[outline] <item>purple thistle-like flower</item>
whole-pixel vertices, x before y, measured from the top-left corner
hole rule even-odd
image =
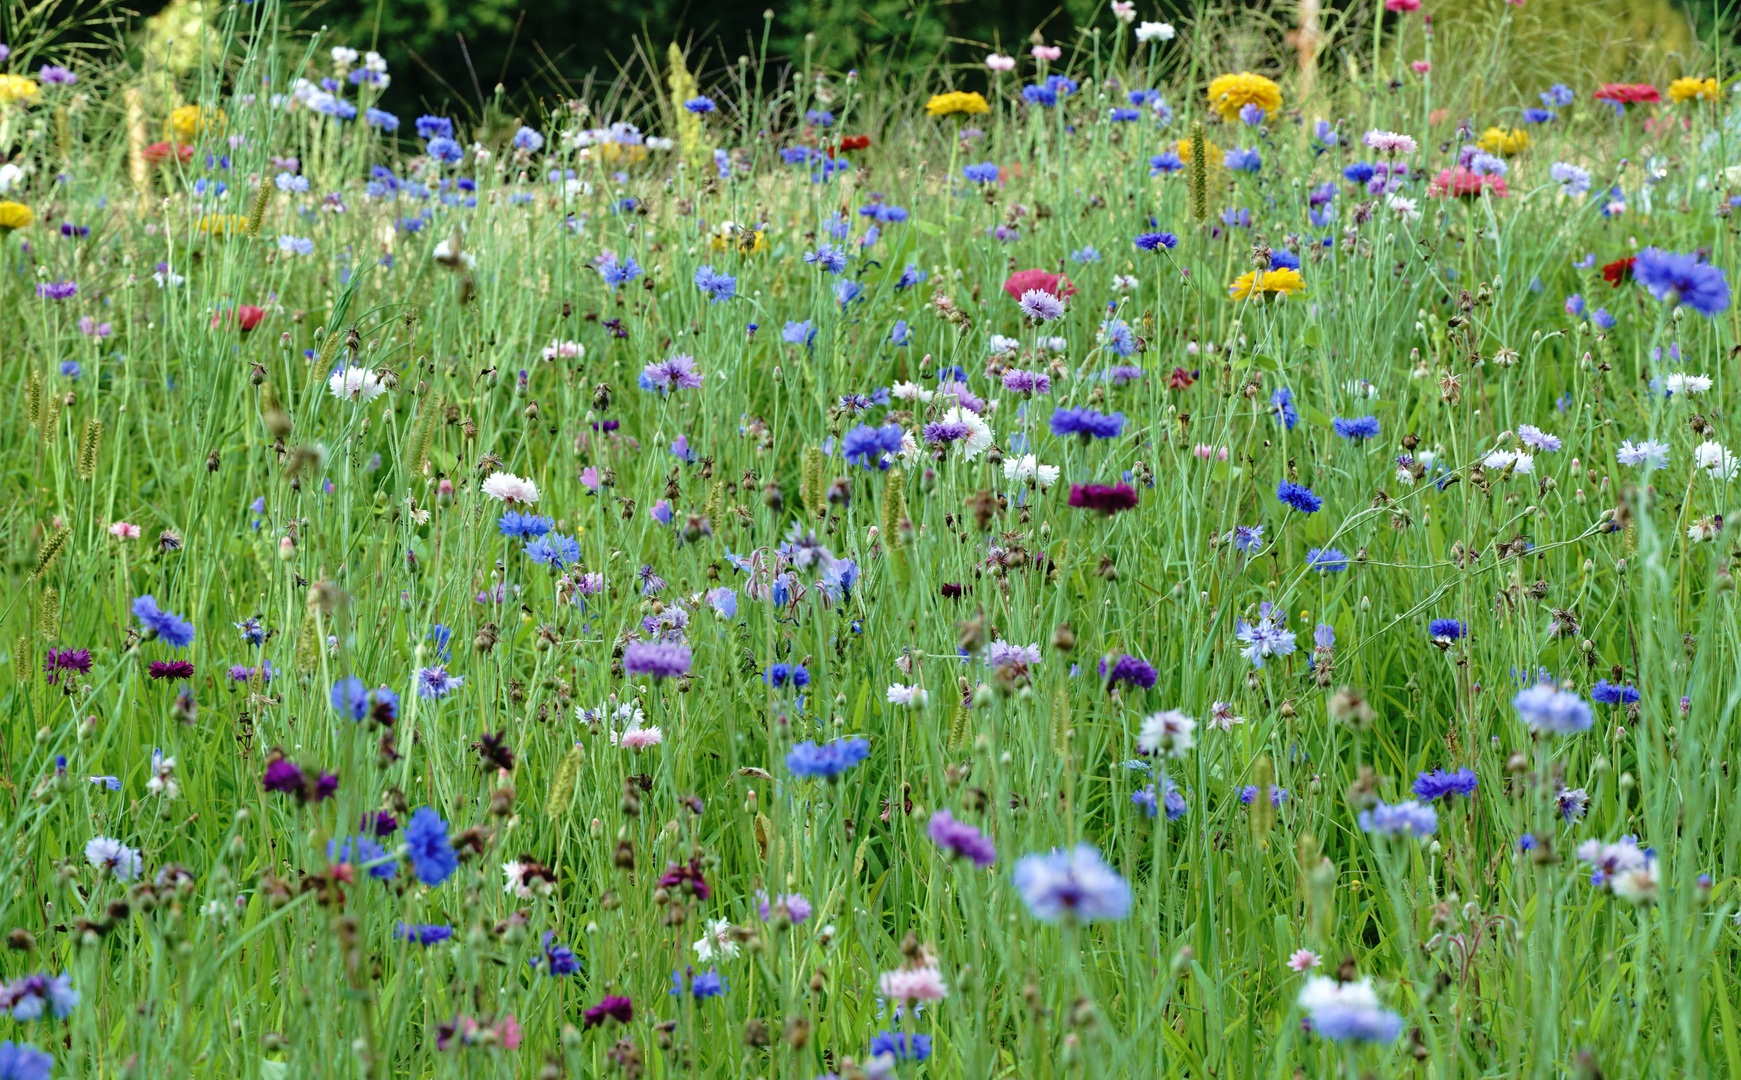
[[[647,675],[657,679],[682,677],[690,673],[693,657],[688,645],[673,643],[633,642],[625,647],[623,658],[624,670],[631,675]]]
[[[996,857],[996,848],[992,840],[972,825],[956,820],[948,810],[936,810],[928,823],[927,832],[934,843],[954,857],[970,859],[977,867],[982,869],[994,864]]]
[[[1050,377],[1043,373],[1018,370],[1005,371],[1002,377],[1002,384],[1006,390],[1017,393],[1030,394],[1043,394],[1049,392],[1051,385]]]
[[[81,675],[90,672],[93,662],[89,649],[76,649],[59,650],[49,649],[45,655],[43,665],[46,682],[51,685],[57,684],[60,672],[76,672]]]
[[[623,1024],[629,1024],[633,1018],[633,1004],[630,998],[622,996],[606,996],[593,1006],[583,1011],[583,1028],[589,1029],[603,1024],[606,1019],[614,1019]]]
[[[189,661],[152,661],[148,668],[148,676],[154,680],[164,680],[191,679],[195,673],[195,666]]]
[[[78,292],[78,286],[73,280],[63,282],[44,282],[37,285],[36,291],[38,296],[43,299],[59,301],[74,298]]]

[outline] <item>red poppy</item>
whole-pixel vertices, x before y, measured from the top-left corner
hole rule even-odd
[[[172,157],[178,158],[183,165],[191,162],[195,149],[190,145],[173,145],[168,142],[155,142],[145,148],[143,156],[148,163],[155,164],[165,163]]]
[[[1040,269],[1029,269],[1014,273],[1006,280],[1003,286],[1005,292],[1013,298],[1019,300],[1024,293],[1030,290],[1040,290],[1051,294],[1061,300],[1066,299],[1077,291],[1066,276],[1047,272]]]
[[[1636,261],[1636,257],[1626,257],[1602,266],[1602,278],[1617,289],[1622,283],[1631,278],[1633,265]]]
[[[1622,104],[1653,103],[1661,101],[1661,94],[1655,86],[1650,84],[1618,84],[1610,83],[1601,85],[1594,94],[1595,99]]]
[[[242,332],[252,331],[263,319],[266,313],[264,309],[253,305],[243,304],[236,309],[231,317]],[[227,315],[221,311],[213,315],[210,326],[215,329],[224,324]]]
[[[867,149],[871,144],[871,138],[867,135],[845,136],[840,143],[840,149],[844,151]]]

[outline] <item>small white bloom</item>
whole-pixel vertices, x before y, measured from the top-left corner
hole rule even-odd
[[[1144,719],[1138,739],[1138,748],[1147,754],[1163,754],[1170,757],[1180,757],[1193,748],[1196,721],[1177,710],[1167,710],[1152,714]]]
[[[704,922],[704,932],[702,937],[692,945],[699,962],[706,963],[712,961],[716,956],[722,959],[733,959],[739,954],[739,946],[733,936],[730,922],[723,918]]]
[[[1145,21],[1138,26],[1135,32],[1137,39],[1142,42],[1159,41],[1170,41],[1177,35],[1173,26],[1167,23]]]
[[[1692,395],[1703,394],[1712,387],[1714,381],[1708,376],[1676,372],[1668,375],[1664,380],[1664,387],[1668,392]]]
[[[329,392],[336,398],[367,402],[385,392],[385,388],[373,370],[359,367],[348,367],[342,371],[336,372],[328,380]]]
[[[481,490],[486,496],[498,499],[510,504],[525,505],[533,505],[539,500],[539,493],[533,480],[521,478],[513,474],[498,471],[493,473],[482,483]]]
[[[1020,457],[1004,458],[1003,465],[1006,479],[1044,489],[1054,485],[1060,474],[1060,467],[1040,464],[1035,455],[1030,454]]]
[[[1694,453],[1695,463],[1714,479],[1727,481],[1733,479],[1741,466],[1736,457],[1719,444],[1713,441],[1708,440],[1699,444]]]
[[[342,72],[347,70],[359,60],[359,54],[357,50],[343,46],[336,46],[331,49],[330,55],[335,66]]]

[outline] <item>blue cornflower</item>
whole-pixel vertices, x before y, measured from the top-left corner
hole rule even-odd
[[[1152,176],[1182,171],[1185,163],[1175,150],[1170,149],[1150,157],[1149,163]]]
[[[1669,253],[1653,246],[1641,250],[1632,267],[1633,277],[1648,289],[1654,297],[1673,306],[1684,304],[1700,314],[1710,317],[1726,309],[1731,301],[1725,271],[1702,261],[1698,255]]]
[[[897,424],[888,424],[878,427],[860,424],[846,433],[842,443],[845,460],[849,463],[859,463],[863,468],[885,471],[890,467],[890,459],[900,452],[903,440],[903,429]]]
[[[902,274],[896,283],[895,288],[899,291],[903,291],[925,281],[928,277],[928,272],[920,268],[915,264],[910,263],[905,266]]]
[[[1270,254],[1270,269],[1292,269],[1297,271],[1301,269],[1301,261],[1298,255],[1291,251],[1284,249],[1273,249]]]
[[[1069,254],[1072,261],[1082,264],[1096,263],[1102,260],[1101,254],[1091,245],[1085,245],[1084,247]]]
[[[400,125],[400,120],[396,115],[377,108],[369,107],[364,112],[365,121],[370,125],[389,133],[397,131]]]
[[[1433,639],[1454,640],[1463,639],[1466,635],[1466,629],[1463,623],[1454,619],[1434,619],[1429,622],[1429,634]]]
[[[818,245],[817,250],[806,252],[803,259],[807,264],[814,265],[831,274],[837,275],[843,272],[847,265],[847,258],[845,253],[833,244],[825,243]]]
[[[1224,166],[1231,171],[1241,171],[1253,173],[1259,172],[1263,166],[1260,154],[1256,149],[1236,147],[1225,152],[1224,157]]]
[[[1524,122],[1534,124],[1552,122],[1556,117],[1558,113],[1549,109],[1531,107],[1523,109],[1522,118]]]
[[[632,255],[620,260],[613,254],[607,253],[596,260],[594,265],[608,286],[614,289],[642,275],[643,270]]]
[[[510,510],[502,515],[498,523],[500,534],[512,538],[535,538],[549,532],[555,525],[550,518],[535,514],[527,514]]]
[[[1564,84],[1556,83],[1547,91],[1541,93],[1539,97],[1545,107],[1552,108],[1563,108],[1575,103],[1575,92]]]
[[[790,344],[801,344],[807,346],[813,346],[816,334],[814,327],[810,320],[799,322],[788,321],[784,325],[781,336],[783,341]]]
[[[1181,820],[1189,811],[1188,802],[1173,780],[1168,776],[1162,775],[1157,783],[1139,789],[1132,794],[1130,801],[1144,811],[1146,817],[1154,818],[1164,805],[1167,821]]]
[[[1241,804],[1248,806],[1255,802],[1259,794],[1259,788],[1254,785],[1246,785],[1239,788],[1238,797]],[[1271,785],[1269,789],[1271,806],[1279,809],[1287,800],[1289,796],[1287,789]]]
[[[1261,525],[1249,526],[1242,525],[1235,527],[1232,533],[1232,542],[1235,548],[1245,554],[1255,554],[1262,550],[1263,544],[1262,535],[1265,527]]]
[[[1100,330],[1101,337],[1107,350],[1120,357],[1130,357],[1136,350],[1136,340],[1134,332],[1123,319],[1108,319],[1102,323]]]
[[[1276,494],[1278,499],[1301,513],[1308,514],[1314,513],[1323,507],[1322,499],[1314,494],[1310,489],[1302,485],[1288,481],[1282,481],[1278,486]]]
[[[1071,850],[1055,850],[1047,854],[1023,856],[1012,871],[1012,880],[1030,911],[1035,917],[1047,922],[1085,922],[1122,919],[1128,915],[1131,904],[1130,886],[1102,857],[1098,849],[1086,844],[1079,844]]]
[[[1637,703],[1640,699],[1639,691],[1631,684],[1621,685],[1610,684],[1607,680],[1600,680],[1591,688],[1591,700],[1597,703],[1615,705]]]
[[[399,940],[426,947],[438,944],[451,938],[454,932],[451,926],[443,924],[411,924],[400,922],[395,926],[394,937]]]
[[[49,1080],[54,1062],[52,1056],[27,1043],[15,1043],[10,1040],[0,1041],[0,1080]]]
[[[1122,412],[1104,414],[1092,409],[1069,407],[1056,409],[1052,414],[1049,422],[1052,433],[1060,437],[1076,435],[1085,442],[1092,438],[1115,438],[1122,434],[1125,424],[1125,418]]]
[[[799,664],[792,664],[778,662],[769,666],[764,675],[764,682],[776,689],[782,689],[789,686],[794,689],[802,688],[810,683],[810,675],[806,668]]]
[[[383,860],[369,868],[368,875],[383,881],[392,879],[396,875],[397,865],[388,859],[389,852],[373,839],[367,836],[358,835],[329,841],[326,854],[330,862],[346,863],[361,866]]]
[[[843,310],[853,302],[863,298],[864,288],[860,282],[850,279],[843,279],[834,285],[833,290],[836,299]]]
[[[1430,835],[1436,830],[1437,814],[1432,807],[1411,800],[1393,805],[1379,802],[1370,809],[1361,811],[1357,819],[1360,828],[1365,832],[1389,836],[1405,835],[1418,838]]]
[[[537,564],[552,566],[559,569],[581,561],[581,551],[577,539],[553,533],[538,538],[527,544],[524,550],[527,558]]]
[[[543,135],[531,127],[521,126],[516,132],[511,141],[511,145],[520,150],[534,152],[542,148],[545,142]]]
[[[429,141],[425,148],[429,156],[443,163],[451,165],[459,163],[464,157],[463,148],[452,138],[438,137]]]
[[[1470,768],[1461,768],[1449,773],[1439,770],[1420,772],[1413,785],[1413,791],[1419,800],[1429,803],[1441,798],[1457,795],[1472,797],[1478,786],[1478,778]]]
[[[258,646],[263,644],[266,639],[266,631],[259,616],[251,616],[241,622],[232,624],[239,633],[241,640],[248,644]]]
[[[1591,729],[1595,720],[1589,706],[1574,693],[1558,689],[1552,682],[1542,681],[1519,692],[1511,702],[1519,715],[1532,729],[1557,734],[1571,734]]]
[[[1375,415],[1355,418],[1334,418],[1332,422],[1333,429],[1338,436],[1358,443],[1370,438],[1376,438],[1380,433],[1380,424]]]
[[[728,991],[729,987],[719,974],[717,968],[710,968],[707,972],[695,973],[692,968],[687,970],[691,994],[698,1000],[721,996]],[[674,969],[672,974],[673,988],[667,992],[671,996],[682,996],[684,989],[685,972]]]
[[[1372,179],[1375,174],[1374,166],[1370,163],[1364,162],[1354,162],[1344,167],[1342,173],[1345,179],[1353,183],[1364,185]]]
[[[426,806],[416,810],[405,828],[408,857],[420,882],[429,887],[438,886],[457,870],[458,859],[449,840],[446,823],[435,810]]]
[[[911,328],[905,320],[897,319],[890,331],[889,344],[896,347],[903,347],[909,345],[912,340]]]
[[[1140,234],[1134,238],[1133,243],[1139,248],[1146,251],[1171,250],[1176,246],[1178,239],[1176,235],[1168,232],[1152,232]]]
[[[1346,556],[1342,551],[1332,548],[1310,548],[1306,553],[1306,568],[1323,573],[1346,571],[1348,565]]]
[[[820,745],[807,740],[794,745],[785,760],[788,769],[796,775],[834,781],[852,767],[868,758],[870,751],[869,741],[856,735]]]
[[[132,614],[140,620],[147,637],[157,637],[177,649],[185,647],[191,643],[195,635],[195,629],[191,623],[169,612],[161,610],[152,595],[147,594],[136,598],[131,607]]]
[[[1142,115],[1139,109],[1123,107],[1113,107],[1108,110],[1109,121],[1114,122],[1131,122],[1140,120]]]
[[[367,715],[369,704],[367,687],[360,678],[352,676],[337,680],[331,690],[331,701],[333,709],[341,716],[359,722]]]
[[[418,118],[415,122],[415,127],[418,137],[423,139],[446,138],[452,138],[454,129],[452,119],[427,115]]]
[[[996,183],[999,178],[999,168],[994,162],[983,162],[963,166],[962,171],[963,175],[968,181],[979,184]]]
[[[542,955],[528,959],[528,965],[537,968],[542,962],[547,976],[554,977],[565,977],[581,971],[581,963],[577,955],[567,945],[554,942],[554,931],[545,931],[542,937]]]
[[[716,105],[713,100],[705,96],[697,96],[683,102],[683,107],[691,113],[700,114],[706,114],[715,111]]]
[[[1272,393],[1270,402],[1278,418],[1284,425],[1284,429],[1291,431],[1297,424],[1299,420],[1299,415],[1294,403],[1294,399],[1291,389],[1282,386]]]
[[[695,272],[693,279],[696,286],[704,293],[708,295],[713,303],[721,303],[736,296],[737,279],[730,275],[716,272],[712,265],[701,265]]]
[[[908,1060],[921,1061],[927,1059],[931,1053],[931,1037],[921,1034],[909,1034],[902,1032],[885,1031],[877,1032],[870,1043],[869,1056],[874,1058],[884,1054],[892,1055],[896,1060]]]

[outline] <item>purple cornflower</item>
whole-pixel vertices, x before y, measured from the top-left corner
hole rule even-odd
[[[692,652],[688,645],[648,642],[632,642],[625,647],[623,657],[624,671],[631,675],[646,675],[658,679],[682,677],[690,673],[692,662]]]
[[[1055,850],[1047,854],[1023,856],[1014,868],[1012,879],[1032,914],[1045,922],[1086,922],[1123,919],[1132,906],[1129,884],[1105,862],[1097,848],[1079,843],[1073,850]]]
[[[195,666],[189,661],[152,661],[148,667],[148,676],[155,680],[191,679],[195,672]]]
[[[1238,797],[1241,804],[1250,806],[1257,798],[1260,790],[1254,785],[1245,785],[1240,788]],[[1272,807],[1279,809],[1286,801],[1288,797],[1288,790],[1271,785],[1269,789],[1269,794]]]
[[[1050,292],[1038,289],[1029,289],[1021,295],[1019,305],[1024,314],[1031,319],[1040,322],[1048,322],[1058,319],[1064,314],[1065,308],[1064,302]]]
[[[60,672],[76,672],[81,675],[90,672],[93,661],[89,649],[76,649],[59,650],[49,649],[45,655],[43,665],[45,680],[49,685],[57,684]]]
[[[438,700],[447,696],[464,683],[464,677],[452,675],[442,666],[418,668],[415,681],[418,696],[425,699]]]
[[[1138,503],[1138,495],[1134,488],[1122,483],[1117,485],[1087,484],[1072,485],[1067,503],[1070,507],[1094,510],[1110,516],[1118,512],[1134,508]]]
[[[1158,670],[1142,659],[1129,654],[1123,654],[1116,657],[1102,657],[1098,666],[1099,675],[1110,692],[1120,682],[1145,689],[1154,688],[1158,679]]]
[[[694,358],[688,354],[678,353],[664,360],[646,366],[638,380],[640,387],[646,390],[658,390],[665,393],[679,389],[700,389],[703,385],[703,378]]]
[[[958,821],[946,810],[936,810],[930,819],[927,830],[931,840],[953,857],[970,859],[978,868],[982,869],[992,865],[996,857],[995,845],[992,840],[972,825]]]
[[[1017,369],[1004,372],[1002,379],[1002,384],[1006,390],[1017,393],[1030,394],[1044,394],[1049,392],[1051,385],[1050,377],[1043,373]]]
[[[605,996],[597,1004],[583,1011],[583,1029],[589,1029],[603,1024],[606,1019],[614,1019],[623,1024],[629,1024],[633,1018],[633,1007],[632,1000],[626,996]],[[711,101],[708,110],[691,110],[699,112],[711,110]],[[552,964],[552,973],[557,974]],[[579,970],[577,962],[575,970]]]
[[[1305,514],[1311,514],[1322,508],[1322,499],[1314,494],[1310,489],[1302,485],[1288,481],[1282,481],[1278,486],[1276,494],[1278,499],[1295,510]]]
[[[70,299],[76,296],[78,292],[78,286],[73,280],[63,282],[45,282],[37,284],[36,293],[41,298],[55,301]]]
[[[1358,817],[1359,827],[1366,832],[1389,836],[1406,835],[1418,838],[1430,835],[1436,830],[1437,814],[1431,807],[1411,800],[1392,805],[1380,801],[1370,809],[1362,811]]]
[[[80,1001],[80,993],[72,987],[70,975],[52,976],[37,974],[26,976],[0,988],[0,1012],[9,1011],[16,1022],[31,1022],[41,1018],[45,1012],[51,1012],[56,1019],[63,1019],[70,1015]],[[0,1076],[10,1075],[0,1072]]]
[[[1150,784],[1132,793],[1131,802],[1143,810],[1146,816],[1152,818],[1156,816],[1164,806],[1166,818],[1170,822],[1182,819],[1189,811],[1189,804],[1171,777],[1162,774],[1157,784]]]
[[[1439,770],[1420,772],[1413,785],[1413,791],[1420,801],[1428,803],[1454,795],[1473,797],[1478,785],[1478,778],[1470,768],[1461,768],[1449,773]]]
[[[529,959],[528,964],[536,969],[542,961],[547,977],[564,977],[577,973],[582,967],[577,955],[565,944],[554,942],[554,931],[546,930],[542,938],[542,955]],[[603,1008],[605,1003],[621,1002],[612,1006],[611,1016],[626,1010],[632,1018],[632,1006],[627,998],[608,998],[597,1008]],[[587,1026],[592,1027],[591,1010],[587,1010]],[[619,1017],[623,1022],[627,1022],[626,1018]],[[597,1022],[602,1022],[602,1013]]]
[[[784,906],[786,915],[793,924],[805,923],[814,912],[813,906],[803,895],[794,893],[783,896],[772,902],[766,892],[758,892],[757,897],[757,912],[762,921],[767,922],[774,916],[776,907]]]
[[[1076,434],[1084,443],[1093,438],[1115,438],[1121,434],[1126,423],[1123,412],[1105,414],[1086,408],[1067,407],[1054,410],[1049,422],[1052,433],[1060,438]]]

